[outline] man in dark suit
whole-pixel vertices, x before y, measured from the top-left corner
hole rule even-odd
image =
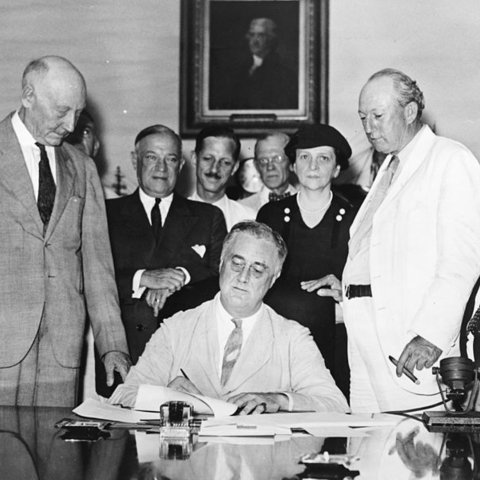
[[[125,377],[130,364],[115,285],[111,250],[109,245],[103,194],[95,165],[90,158],[62,140],[72,131],[85,104],[86,88],[83,76],[67,59],[49,55],[31,62],[24,71],[22,82],[22,107],[0,122],[0,266],[0,403],[4,405],[76,406],[87,305],[97,347],[106,369],[109,383],[113,382],[113,369]]]
[[[155,125],[146,128],[137,135],[132,160],[137,173],[139,188],[132,195],[107,201],[107,214],[118,289],[126,334],[133,363],[137,361],[151,336],[159,326],[161,319],[178,311],[191,308],[214,296],[218,288],[218,275],[222,242],[226,234],[225,220],[220,209],[211,205],[188,200],[173,192],[183,163],[181,141],[177,134],[164,125]],[[112,392],[104,389],[97,371],[97,392],[107,397]]]

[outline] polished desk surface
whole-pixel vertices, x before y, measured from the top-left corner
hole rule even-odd
[[[397,425],[373,430],[369,436],[345,438],[318,438],[305,435],[288,437],[277,442],[272,439],[257,439],[247,443],[238,443],[233,439],[229,442],[218,440],[205,443],[197,442],[189,459],[160,459],[159,454],[159,435],[120,429],[111,430],[109,438],[91,442],[73,442],[64,440],[65,430],[55,428],[55,423],[65,417],[74,417],[69,409],[57,408],[0,407],[0,480],[61,479],[75,480],[80,479],[116,480],[125,479],[187,479],[204,480],[229,479],[264,480],[268,479],[343,478],[345,476],[310,476],[305,466],[299,462],[303,455],[327,450],[332,453],[347,451],[358,456],[359,460],[349,467],[355,474],[355,479],[467,479],[480,478],[480,473],[475,473],[474,455],[480,456],[480,434],[452,433],[429,433],[421,423],[410,418],[399,417]]]

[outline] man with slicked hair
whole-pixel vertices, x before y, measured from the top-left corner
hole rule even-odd
[[[125,326],[130,354],[134,364],[142,353],[147,342],[165,317],[184,309],[191,308],[214,296],[218,288],[218,275],[222,242],[227,232],[224,217],[220,209],[212,205],[188,200],[173,191],[184,162],[181,139],[174,131],[163,125],[157,124],[143,129],[136,137],[132,154],[132,162],[137,175],[139,188],[131,195],[107,201],[107,215],[123,322]],[[109,397],[113,390],[106,388],[99,371],[97,375],[97,393]]]
[[[231,229],[233,225],[241,221],[255,218],[256,212],[252,209],[243,205],[238,202],[227,197],[226,190],[228,181],[235,173],[239,166],[239,158],[241,145],[239,139],[231,128],[221,125],[214,125],[202,129],[196,137],[195,149],[192,153],[192,159],[196,168],[196,189],[189,199],[212,204],[221,209],[225,217],[227,229]]]
[[[92,160],[76,148],[63,141],[72,132],[85,105],[86,85],[82,75],[74,65],[62,57],[48,56],[31,62],[23,73],[21,107],[0,122],[0,168],[2,172],[0,184],[0,240],[0,264],[2,268],[0,289],[0,405],[73,406],[77,403],[80,365],[87,309],[92,324],[95,340],[110,385],[113,381],[114,369],[124,378],[130,365],[125,335],[121,320],[108,235],[103,194],[96,168]]]

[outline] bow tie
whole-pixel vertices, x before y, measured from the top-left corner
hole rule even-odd
[[[286,193],[281,194],[277,194],[273,192],[270,192],[269,195],[269,202],[272,201],[278,201],[286,198],[290,196],[292,194],[288,191],[284,192]]]

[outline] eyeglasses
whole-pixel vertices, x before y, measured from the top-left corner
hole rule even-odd
[[[267,157],[261,157],[257,159],[257,161],[260,165],[265,166],[266,166],[271,162],[278,164],[279,164],[283,163],[286,159],[285,157],[281,155],[277,155],[269,158]]]

